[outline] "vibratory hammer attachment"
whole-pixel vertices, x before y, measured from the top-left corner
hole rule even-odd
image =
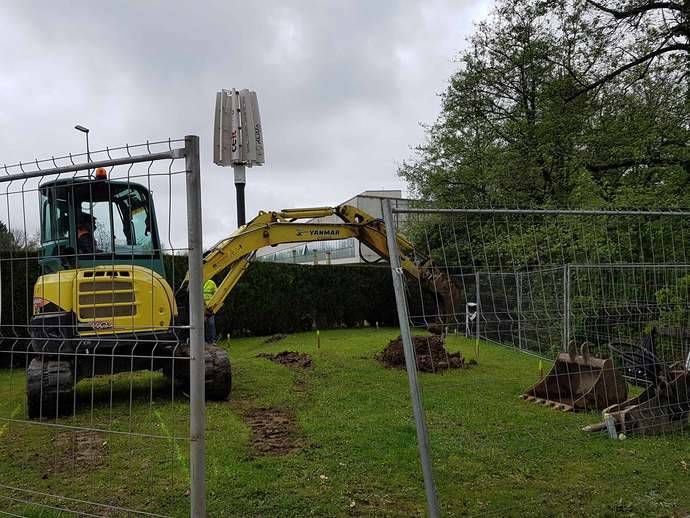
[[[520,398],[565,411],[602,410],[612,405],[625,401],[627,397],[627,386],[621,373],[615,369],[612,360],[593,357],[589,355],[589,343],[585,342],[581,346],[578,354],[576,343],[572,340],[569,345],[569,352],[559,354],[547,376],[524,392]]]

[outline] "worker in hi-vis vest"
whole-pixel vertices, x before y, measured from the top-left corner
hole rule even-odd
[[[208,343],[216,343],[215,314],[207,310],[205,311],[205,341]],[[217,285],[211,278],[203,284],[203,292],[204,302],[206,305],[217,291]]]

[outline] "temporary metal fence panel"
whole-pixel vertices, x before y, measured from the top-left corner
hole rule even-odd
[[[392,209],[395,228],[410,239],[414,249],[400,249],[398,253],[413,260],[420,273],[402,276],[405,285],[401,331],[411,330],[409,363],[417,370],[413,388],[423,395],[418,406],[427,416],[421,431],[428,435],[428,450],[421,449],[422,466],[428,458],[440,508],[451,514],[486,515],[540,515],[616,513],[629,508],[645,516],[681,513],[690,507],[690,494],[675,467],[686,465],[690,382],[687,366],[690,347],[690,240],[690,211],[603,211],[467,209],[412,208],[409,203]],[[655,490],[642,489],[631,481],[637,476]],[[638,452],[622,459],[622,450]]]
[[[482,339],[509,346],[550,359],[565,350],[564,345],[573,340],[602,345],[644,333],[651,321],[656,323],[659,340],[663,345],[657,352],[669,361],[680,361],[689,354],[684,322],[679,320],[686,307],[685,296],[676,294],[679,285],[684,291],[684,278],[690,276],[690,264],[606,264],[571,264],[553,268],[512,272],[479,272],[452,276],[454,283],[461,287],[458,308],[479,300],[483,311],[479,316]],[[453,324],[457,316],[453,315]]]
[[[91,151],[89,155],[70,155],[4,166],[0,180],[0,362],[0,514],[30,516],[202,516],[204,512],[204,409],[203,302],[201,298],[201,223],[198,137]],[[177,291],[189,270],[190,301]]]

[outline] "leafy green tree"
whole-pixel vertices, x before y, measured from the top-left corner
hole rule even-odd
[[[679,52],[659,53],[641,63],[626,68],[619,64],[623,46],[630,52],[647,44],[655,33],[651,22],[645,32],[649,38],[630,44],[618,25],[611,26],[607,17],[597,16],[590,1],[544,2],[529,0],[501,0],[490,17],[478,25],[468,48],[459,55],[459,67],[443,96],[441,113],[437,121],[427,128],[427,141],[416,148],[416,156],[402,165],[398,171],[416,195],[444,206],[539,206],[616,207],[689,206],[687,182],[690,177],[690,135],[687,73],[679,64]]]
[[[16,239],[14,235],[10,232],[5,223],[0,221],[0,250],[6,251],[9,250],[15,250],[17,247]]]

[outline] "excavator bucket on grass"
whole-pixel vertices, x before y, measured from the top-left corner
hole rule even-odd
[[[643,339],[638,349],[623,351],[617,351],[623,359],[624,369],[628,377],[637,381],[644,381],[648,386],[642,393],[621,403],[612,405],[603,410],[603,422],[587,426],[583,430],[588,432],[607,431],[613,437],[617,437],[619,433],[628,434],[648,435],[678,431],[688,426],[688,417],[690,413],[690,374],[687,367],[690,362],[690,355],[685,366],[681,364],[667,365],[656,356],[655,330]]]
[[[602,410],[613,404],[625,401],[627,397],[627,386],[621,373],[614,368],[612,360],[593,357],[589,356],[587,343],[582,345],[580,354],[576,354],[575,343],[570,343],[570,353],[560,353],[547,376],[524,392],[520,397],[525,400],[543,404],[564,411]]]
[[[609,430],[609,425],[606,420],[610,420],[615,429],[616,434],[622,433],[626,435],[636,434],[641,435],[650,435],[662,433],[668,433],[682,430],[688,426],[688,417],[690,410],[690,377],[687,370],[669,371],[669,380],[660,380],[656,385],[651,386],[639,395],[624,402],[607,408],[603,411],[604,421],[584,427],[584,431],[592,432]]]

